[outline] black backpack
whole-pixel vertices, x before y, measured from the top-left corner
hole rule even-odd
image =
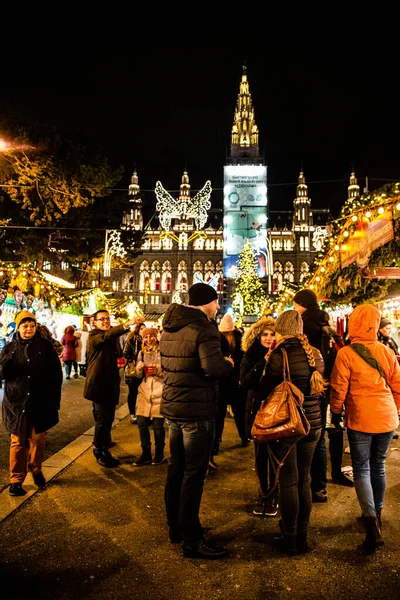
[[[325,365],[325,372],[324,377],[328,380],[332,372],[338,350],[345,345],[340,335],[335,332],[327,323],[321,323],[321,352]]]

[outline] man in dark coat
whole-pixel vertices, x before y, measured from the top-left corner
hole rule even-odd
[[[219,308],[216,291],[205,283],[196,283],[189,290],[189,306],[172,304],[164,316],[160,345],[162,366],[164,373],[164,385],[160,413],[167,418],[169,426],[170,454],[165,491],[165,500],[170,542],[182,542],[183,556],[205,558],[221,558],[227,554],[226,550],[205,541],[199,518],[200,505],[215,433],[215,418],[217,413],[218,381],[221,376],[228,376],[232,368],[233,360],[222,355],[220,334],[212,322]]]
[[[117,339],[128,331],[130,326],[134,324],[134,320],[130,320],[121,325],[111,328],[109,312],[105,310],[99,310],[93,316],[94,329],[89,332],[86,355],[87,369],[84,392],[84,397],[92,401],[95,424],[93,453],[100,465],[104,467],[112,468],[119,465],[119,460],[112,456],[109,450],[112,424],[115,416],[115,408],[119,401],[120,387],[120,377],[117,359],[119,355],[117,343]]]
[[[0,379],[5,379],[5,389],[2,409],[3,423],[6,429],[11,435],[10,460],[10,496],[24,496],[26,492],[22,486],[29,468],[32,472],[35,484],[42,488],[46,483],[42,470],[42,464],[44,455],[46,431],[58,423],[58,412],[60,405],[62,380],[63,380],[60,360],[50,340],[43,338],[37,330],[36,316],[27,310],[22,310],[16,316],[15,321],[17,330],[11,342],[4,347],[0,355]]]
[[[320,350],[325,361],[323,346],[323,333],[322,328],[329,325],[329,316],[327,312],[320,309],[318,303],[317,296],[313,290],[304,289],[297,292],[293,298],[294,308],[302,316],[304,333],[307,337],[310,345]],[[328,498],[327,493],[327,452],[325,435],[327,406],[329,401],[329,387],[325,395],[325,403],[322,407],[322,431],[314,453],[311,468],[311,485],[313,502],[326,502]],[[332,482],[341,485],[352,487],[354,484],[351,477],[341,471],[343,451],[344,447],[343,440],[343,428],[339,426],[328,428],[329,447],[332,475]],[[325,363],[325,377],[329,380],[331,370],[333,365],[329,365]]]

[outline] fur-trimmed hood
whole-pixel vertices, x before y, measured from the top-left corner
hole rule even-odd
[[[266,329],[273,331],[275,331],[275,320],[271,317],[262,317],[248,329],[247,329],[243,335],[242,342],[242,351],[247,352],[251,347],[257,338],[258,341],[262,332]]]

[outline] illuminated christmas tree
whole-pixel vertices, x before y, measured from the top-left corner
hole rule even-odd
[[[242,315],[257,315],[265,299],[265,294],[262,284],[258,275],[258,263],[253,249],[250,243],[247,241],[242,248],[237,264],[239,274],[235,281],[235,291],[233,294],[232,307]]]

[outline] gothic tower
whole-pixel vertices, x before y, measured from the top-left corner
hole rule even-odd
[[[350,201],[360,195],[360,187],[358,184],[356,176],[354,171],[353,170],[350,176],[350,184],[348,187],[348,201]]]
[[[231,158],[248,159],[252,159],[259,158],[259,151],[258,128],[255,120],[254,109],[252,103],[252,98],[249,89],[249,85],[246,72],[248,68],[244,65],[234,117],[234,122],[232,127],[230,153]]]
[[[308,187],[306,183],[303,171],[300,171],[297,188],[296,189],[296,197],[293,203],[294,208],[293,217],[293,225],[294,229],[308,228],[308,226],[312,225],[312,214],[310,209],[311,201],[308,195]]]
[[[138,181],[138,176],[135,168],[131,178],[131,182],[129,186],[128,197],[130,205],[130,210],[124,213],[122,219],[122,228],[126,229],[143,230],[142,200],[140,192],[140,187]]]

